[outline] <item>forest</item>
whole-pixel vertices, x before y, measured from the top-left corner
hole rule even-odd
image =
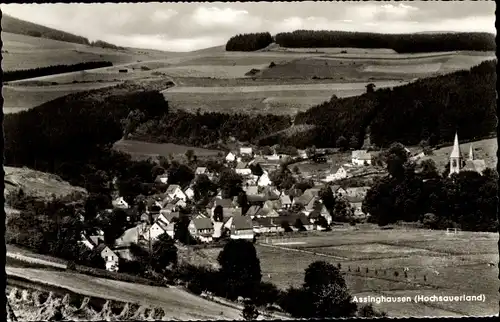
[[[80,44],[89,45],[89,40],[86,38],[62,31],[47,27],[37,24],[29,22],[6,15],[2,13],[1,19],[2,31],[11,33],[24,35],[28,36],[45,38],[62,41]]]
[[[255,51],[266,47],[273,42],[273,38],[269,32],[265,32],[263,33],[259,33],[241,34],[231,37],[228,41],[226,45],[226,51]]]
[[[449,168],[440,171],[432,160],[425,160],[418,166],[409,160],[409,156],[400,143],[394,143],[383,157],[387,165],[388,175],[377,181],[368,192],[363,202],[363,211],[370,214],[370,221],[383,226],[401,221],[412,222],[421,222],[426,228],[435,229],[458,228],[469,231],[484,231],[493,232],[498,231],[497,207],[498,183],[498,173],[493,169],[486,169],[481,175],[476,172],[465,171],[449,176]]]
[[[297,48],[323,48],[327,47],[354,48],[385,48],[392,49],[399,53],[443,52],[448,51],[464,50],[475,51],[496,51],[495,35],[488,33],[476,32],[464,33],[414,34],[384,34],[361,32],[329,31],[325,30],[320,31],[306,30],[297,30],[293,32],[278,33],[275,37],[275,42],[282,47]]]
[[[68,65],[55,65],[44,67],[35,68],[29,69],[8,71],[4,71],[3,76],[3,81],[5,82],[31,78],[44,76],[65,73],[107,67],[113,66],[112,62],[106,61],[94,61],[92,62],[86,62]]]
[[[449,142],[457,129],[464,139],[475,139],[489,135],[496,130],[496,61],[486,61],[468,71],[461,71],[436,77],[421,79],[413,83],[389,89],[369,90],[364,95],[339,99],[334,97],[329,101],[297,114],[294,124],[310,124],[316,127],[310,131],[289,137],[276,136],[267,138],[262,144],[271,145],[280,141],[285,144],[324,147],[335,147],[340,136],[347,138],[356,137],[361,146],[366,130],[369,125],[371,143],[379,147],[387,147],[393,142],[398,141],[406,145],[415,145],[426,139],[432,146],[444,142]]]
[[[126,48],[118,46],[117,46],[107,42],[99,40],[97,40],[90,43],[90,45],[94,47],[108,48],[111,49],[122,50]]]

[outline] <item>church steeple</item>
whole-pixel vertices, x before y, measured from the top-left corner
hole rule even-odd
[[[462,155],[460,149],[458,138],[458,134],[456,132],[455,136],[454,143],[452,151],[450,155],[450,175],[454,173],[459,173],[462,160]]]
[[[473,161],[474,160],[473,149],[472,143],[470,144],[469,155],[469,160]]]

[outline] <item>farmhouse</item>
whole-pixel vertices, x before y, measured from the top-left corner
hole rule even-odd
[[[236,173],[242,175],[246,176],[247,175],[251,175],[252,173],[251,169],[249,167],[248,169],[247,163],[243,162],[238,162],[238,163],[235,169]]]
[[[208,218],[196,218],[192,219],[188,227],[188,229],[191,235],[196,238],[203,242],[211,242],[213,237],[214,231],[214,226],[212,220]]]
[[[253,240],[254,236],[253,225],[252,221],[249,217],[243,216],[235,216],[230,219],[231,220],[230,229],[230,239],[238,239]]]
[[[370,165],[371,165],[371,162],[372,158],[371,153],[367,152],[367,150],[354,150],[356,151],[352,151],[352,164],[357,166]]]
[[[111,250],[108,246],[104,244],[101,244],[94,248],[94,252],[98,254],[104,259],[105,263],[106,270],[111,271],[118,271],[118,266],[119,258],[117,254]]]
[[[259,218],[255,218],[252,220],[253,224],[253,228],[254,232],[260,234],[264,233],[283,232],[284,230],[280,223],[279,218],[263,217]]]
[[[347,178],[348,174],[346,170],[343,166],[340,166],[339,168],[335,170],[334,168],[331,169],[332,171],[325,179],[324,181],[329,182],[339,180],[346,178]]]
[[[168,200],[172,200],[176,198],[186,201],[187,197],[179,185],[173,184],[168,187],[166,193],[166,197]]]

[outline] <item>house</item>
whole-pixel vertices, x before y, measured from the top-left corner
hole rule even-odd
[[[252,156],[253,154],[253,152],[252,147],[240,147],[240,155],[247,155]]]
[[[203,242],[211,242],[213,238],[214,230],[214,226],[212,220],[208,218],[196,218],[192,219],[188,227],[189,232],[193,237],[198,239]]]
[[[143,224],[140,224],[136,226],[128,229],[115,241],[115,245],[119,247],[127,247],[131,245],[132,243],[137,244],[140,236],[142,236],[147,230],[146,228],[147,226]]]
[[[367,152],[367,150],[354,150],[356,151],[352,151],[352,164],[357,166],[370,165],[371,165],[371,162],[372,158],[371,153]]]
[[[216,207],[221,206],[222,208],[223,214],[228,213],[232,211],[237,208],[234,203],[233,200],[229,199],[222,199],[216,198],[208,205],[210,209],[210,213],[212,217],[216,208]]]
[[[316,209],[311,212],[308,216],[309,220],[312,222],[310,223],[316,224],[320,216],[324,217],[328,225],[329,223],[329,226],[332,222],[332,217],[324,205],[321,209]]]
[[[208,171],[206,167],[197,167],[195,171],[195,175],[199,175],[204,174],[208,175]]]
[[[155,241],[159,236],[167,232],[167,226],[169,225],[163,222],[164,221],[156,220],[150,228],[144,233],[143,237],[147,240]]]
[[[307,155],[306,150],[299,150],[301,149],[297,150],[298,156],[301,158],[306,159],[307,157]]]
[[[193,188],[189,187],[185,190],[184,189],[184,193],[188,199],[193,199],[194,197],[194,192]]]
[[[268,200],[264,202],[263,208],[267,209],[271,209],[278,210],[282,208],[281,202],[278,198],[278,200]]]
[[[284,229],[281,225],[279,218],[267,217],[261,217],[259,218],[255,218],[252,220],[254,233],[262,234],[263,233],[267,233],[282,232],[285,230]]]
[[[234,162],[236,159],[236,154],[232,152],[230,152],[226,155],[225,160],[228,162]]]
[[[356,217],[361,217],[365,216],[365,215],[362,210],[362,207],[363,197],[357,196],[347,196],[347,198],[346,198],[350,205],[353,210],[353,215]]]
[[[245,215],[252,218],[256,216],[257,212],[259,211],[261,207],[260,206],[252,205],[254,206],[250,206]]]
[[[267,199],[263,194],[259,194],[257,195],[247,195],[247,200],[250,205],[254,205],[262,207],[264,203]]]
[[[115,272],[119,269],[118,265],[119,259],[118,255],[110,249],[107,245],[103,244],[100,244],[94,248],[93,251],[100,255],[103,259],[104,259],[105,263],[106,270]]]
[[[324,181],[329,182],[339,180],[346,178],[347,178],[348,174],[346,170],[343,166],[340,166],[337,170],[331,169],[335,171],[331,173],[326,177]]]
[[[168,173],[163,173],[165,174],[158,175],[155,180],[155,183],[167,184],[168,182]]]
[[[170,213],[176,210],[176,208],[175,204],[169,203],[168,203],[164,205],[164,206],[160,211],[161,214],[165,214]]]
[[[243,162],[238,162],[238,163],[235,168],[236,173],[244,176],[251,175],[252,173],[252,171],[249,167],[248,169],[247,163]]]
[[[146,213],[156,214],[159,213],[162,208],[162,204],[159,202],[155,200],[151,200],[151,199],[146,202]]]
[[[291,228],[295,230],[298,229],[294,226],[296,226],[297,222],[301,222],[301,223],[307,231],[308,230],[314,230],[315,226],[309,219],[305,214],[301,213],[297,214],[292,214],[285,216],[281,216],[279,219],[282,226],[285,222],[291,227],[289,228]]]
[[[244,216],[234,216],[231,221],[230,230],[230,239],[238,239],[253,240],[254,238],[253,224],[251,218]]]
[[[339,196],[347,195],[347,191],[342,187],[339,185],[334,185],[330,186],[330,190],[331,189],[333,194]]]
[[[258,208],[260,209],[256,212],[254,217],[260,218],[267,217],[279,217],[279,213],[276,210],[267,208]]]
[[[178,198],[183,200],[186,201],[187,197],[182,190],[180,186],[176,184],[171,184],[173,185],[169,185],[165,194],[166,194],[167,199],[172,200],[175,198]]]
[[[244,186],[243,189],[247,195],[257,195],[258,193],[258,186],[254,185],[247,185],[249,186]]]
[[[129,208],[129,204],[125,201],[123,197],[119,197],[112,201],[113,208],[114,207],[124,209],[125,209]]]
[[[103,236],[99,235],[94,235],[88,236],[83,233],[82,232],[80,243],[84,245],[91,250],[95,248],[97,246],[105,242]]]
[[[257,185],[261,187],[269,186],[272,183],[270,179],[267,171],[264,171],[264,172],[259,178],[257,182]]]
[[[178,199],[174,204],[176,208],[177,209],[181,208],[185,208],[187,205],[186,201],[182,199]]]
[[[283,209],[289,209],[291,207],[292,203],[290,196],[285,194],[282,194],[280,198],[280,201]]]

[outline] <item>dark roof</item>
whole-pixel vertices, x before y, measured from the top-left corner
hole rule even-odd
[[[286,204],[291,204],[291,200],[290,196],[286,195],[282,195],[280,198],[280,200],[283,205]]]
[[[195,225],[196,229],[200,230],[201,229],[211,229],[213,228],[213,224],[211,219],[207,218],[194,218],[196,219],[192,219],[193,224]]]
[[[107,247],[107,245],[103,243],[98,245],[94,248],[94,250],[95,252],[100,253]]]
[[[279,217],[273,218],[275,217],[263,217],[259,218],[255,218],[252,220],[254,228],[255,226],[268,227],[273,227],[280,226],[281,222],[280,223]]]
[[[267,200],[268,199],[264,196],[260,195],[247,195],[247,198],[248,202],[263,202]]]
[[[234,208],[233,201],[230,199],[215,199],[214,206],[214,207],[219,205],[223,207],[224,208]]]
[[[253,227],[252,221],[250,217],[244,216],[234,216],[233,219],[231,227],[231,229],[238,230],[248,229],[252,229]]]

